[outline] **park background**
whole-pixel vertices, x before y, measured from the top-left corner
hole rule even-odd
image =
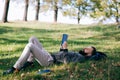
[[[57,22],[60,23],[77,24],[78,24],[77,19],[78,14],[77,16],[78,11],[77,8],[79,7],[75,6],[74,7],[69,4],[69,3],[67,4],[67,0],[64,0],[63,1],[65,2],[66,1],[67,6],[63,4],[62,1],[62,0],[55,0],[59,2],[57,3],[58,9],[58,13]],[[25,11],[25,4],[24,2],[26,1],[16,0],[11,0],[9,4],[8,16],[8,20],[11,21],[21,21],[23,20],[23,16]],[[54,22],[54,11],[53,7],[55,5],[51,3],[53,1],[51,0],[46,0],[48,1],[42,0],[38,0],[39,1],[40,9],[38,15],[38,21],[45,22]],[[80,22],[80,24],[95,24],[100,22],[100,20],[102,20],[105,15],[101,15],[101,14],[100,12],[100,16],[95,18],[89,16],[91,15],[88,14],[93,13],[89,11],[89,13],[87,14],[82,14],[82,9],[79,15],[81,19]],[[35,19],[36,4],[37,0],[32,0],[28,0],[29,5],[28,6],[27,20],[30,21],[34,21]],[[108,14],[110,14],[109,18],[107,18],[101,22],[104,24],[112,24],[116,22],[115,17],[113,14],[116,14],[114,10],[115,10],[115,5],[114,7],[113,5],[113,10],[112,8],[110,9],[114,12],[111,14],[108,12]],[[5,0],[1,0],[0,3],[0,19],[1,21],[4,13],[5,1]],[[82,0],[78,0],[80,2],[78,3],[82,3]],[[101,5],[104,7],[104,1]],[[109,5],[113,4],[116,5],[116,3],[114,2]],[[68,12],[67,15],[64,15],[65,12]],[[46,6],[46,2],[48,2],[47,8]],[[78,6],[82,6],[84,5],[78,4]],[[85,0],[88,2],[91,0]],[[108,2],[110,1],[112,2],[112,0],[108,0]],[[119,0],[118,1],[117,3],[119,4],[119,2]],[[118,4],[118,9],[119,10],[119,6]],[[98,4],[99,2],[98,0],[98,2],[96,1]],[[87,4],[91,4],[93,3],[89,3]],[[74,12],[74,8],[76,8],[75,10]],[[72,14],[75,13],[76,15]],[[69,2],[71,0],[68,0]],[[62,9],[60,8],[63,7]],[[76,1],[78,1],[76,0],[74,0]],[[50,5],[52,4],[52,6]],[[107,10],[109,11],[111,10]],[[119,12],[118,10],[118,14]],[[67,7],[67,10],[66,8]],[[69,10],[71,11],[68,11]]]
[[[41,2],[46,1],[43,5],[47,5],[40,8],[39,16],[38,20],[35,20],[36,9],[34,3],[39,0],[30,0],[30,4],[28,8],[28,13],[27,18],[24,19],[25,3],[24,1],[29,1],[27,0],[0,0],[0,21],[1,19],[0,26],[0,79],[3,80],[64,80],[119,80],[120,78],[120,44],[120,29],[119,25],[120,9],[120,1],[118,0],[105,0],[103,1],[101,0],[40,0]],[[14,64],[21,54],[25,46],[28,42],[28,39],[33,35],[37,37],[43,45],[46,50],[52,54],[53,54],[58,51],[60,47],[61,39],[63,33],[69,34],[68,40],[69,50],[77,52],[78,51],[84,47],[89,46],[95,46],[98,50],[103,52],[107,54],[108,57],[106,59],[98,61],[88,61],[81,63],[59,64],[55,64],[51,66],[48,67],[44,67],[40,66],[35,60],[34,66],[30,66],[25,70],[23,70],[18,73],[11,74],[4,76],[3,77],[2,72],[8,69],[12,66],[14,65]],[[64,15],[68,15],[67,16],[63,16],[61,7],[58,10],[59,16],[58,14],[57,22],[54,13],[56,9],[54,11],[53,5],[52,5],[51,6],[51,1],[52,1],[52,4],[56,1],[65,2],[62,6],[64,9]],[[4,10],[5,1],[10,1],[9,9],[7,18],[3,17],[5,8]],[[38,70],[42,70],[44,69],[48,69],[52,70],[52,72],[40,75],[39,73],[38,75]],[[85,12],[94,14],[90,17],[88,13],[87,15],[83,13],[86,6],[88,10],[85,10]],[[82,16],[79,12],[79,17],[77,14],[79,7],[81,10]],[[88,5],[84,5],[85,3],[90,4],[92,8],[88,8]],[[77,19],[82,17],[79,24],[78,25]],[[72,3],[76,5],[71,7],[71,3]],[[70,9],[74,10],[69,12],[69,8]],[[68,2],[70,1],[74,1],[72,2]],[[76,3],[77,1],[77,5],[75,3]]]

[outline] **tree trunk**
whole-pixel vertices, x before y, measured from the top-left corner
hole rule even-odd
[[[35,20],[38,21],[39,17],[39,13],[40,5],[40,1],[38,0],[36,0],[36,9]]]
[[[116,16],[116,23],[119,24],[119,18],[120,17]]]
[[[54,10],[54,22],[57,22],[58,12],[58,7],[56,2],[55,1]]]
[[[25,0],[25,8],[23,20],[26,21],[27,21],[27,16],[29,3],[29,0]]]
[[[78,19],[78,25],[80,22],[80,5],[78,8],[78,16],[77,21]]]
[[[78,24],[80,24],[80,17],[78,17]]]
[[[3,15],[2,22],[5,22],[3,23],[8,22],[7,20],[9,7],[10,0],[5,0],[4,12]]]
[[[118,17],[119,13],[117,6],[116,8],[116,13],[117,11],[116,19],[116,23],[119,24],[119,15]]]
[[[115,7],[116,12],[115,19],[117,24],[119,24],[119,13],[118,9],[119,11],[118,5],[119,7],[119,3],[115,2],[116,6]]]

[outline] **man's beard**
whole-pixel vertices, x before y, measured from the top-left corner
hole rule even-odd
[[[83,50],[80,50],[79,53],[80,54],[84,56],[86,56],[88,54],[84,52],[84,48]]]

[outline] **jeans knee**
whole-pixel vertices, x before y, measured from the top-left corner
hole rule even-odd
[[[34,44],[32,43],[28,43],[27,46],[31,49],[32,48]]]
[[[33,42],[36,38],[37,37],[33,36],[29,38],[29,42]]]

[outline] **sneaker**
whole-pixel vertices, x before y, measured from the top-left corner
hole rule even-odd
[[[12,74],[15,70],[15,68],[13,67],[3,72],[3,75]]]
[[[23,65],[24,66],[20,68],[23,70],[24,70],[28,67],[33,65],[33,62],[28,62],[28,61]]]

